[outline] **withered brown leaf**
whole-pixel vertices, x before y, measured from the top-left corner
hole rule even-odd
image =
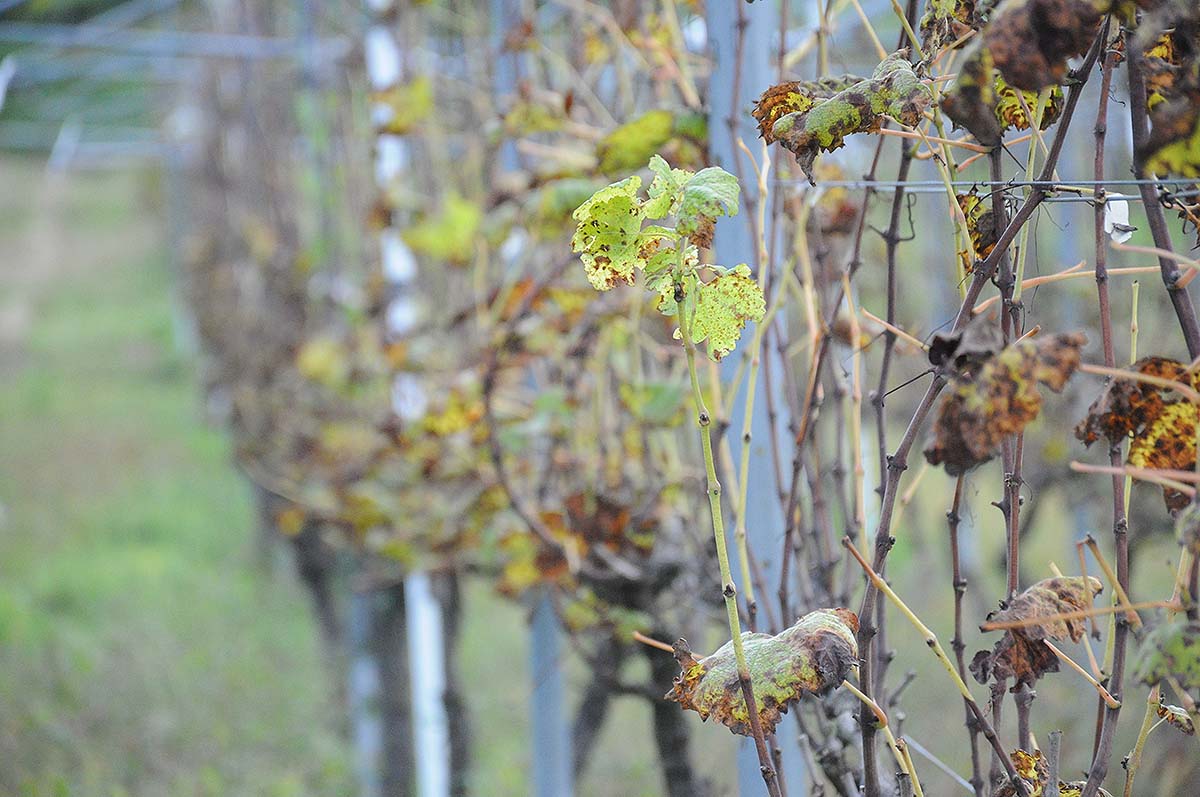
[[[934,465],[942,464],[949,475],[960,475],[992,458],[1005,437],[1019,432],[1039,414],[1042,402],[1041,384],[1058,393],[1079,365],[1081,348],[1087,340],[1080,332],[1019,341],[953,378],[949,394],[942,401],[935,424],[935,439],[924,451],[927,461]]]
[[[1032,684],[1045,673],[1058,671],[1058,659],[1045,644],[1046,639],[1080,641],[1085,631],[1086,619],[1049,619],[1045,621],[1007,630],[991,651],[979,651],[969,667],[978,682],[986,683],[993,677],[998,680],[1010,679]],[[1063,613],[1085,609],[1093,596],[1103,591],[1101,583],[1095,577],[1056,577],[1039,581],[1015,597],[1005,609],[989,614],[987,620],[991,622],[1034,621]]]
[[[931,338],[928,351],[928,358],[931,364],[937,367],[951,367],[957,371],[972,370],[985,362],[1003,347],[1002,335],[997,314],[994,310],[974,316],[961,330],[954,332],[937,332]]]
[[[1022,749],[1015,749],[1010,754],[1010,758],[1018,775],[1025,784],[1028,797],[1042,797],[1049,777],[1049,765],[1040,750],[1031,753]],[[1059,779],[1058,784],[1060,797],[1080,797],[1085,781],[1066,782]],[[997,786],[994,797],[1015,797],[1018,793],[1015,783],[1008,781]],[[1100,787],[1097,793],[1100,797],[1111,797],[1110,793]]]
[[[983,44],[990,52],[992,61],[1009,85],[1019,89],[1035,92],[1046,86],[1061,83],[1067,72],[1067,59],[1084,53],[1095,36],[1101,16],[1091,0],[1017,0],[1003,4],[983,31]]]
[[[1159,717],[1163,719],[1169,724],[1188,736],[1195,736],[1195,726],[1193,720],[1182,707],[1167,704],[1160,699],[1156,712]]]
[[[1197,407],[1178,391],[1162,386],[1125,379],[1114,379],[1089,408],[1087,417],[1075,428],[1076,437],[1089,446],[1102,437],[1114,444],[1132,437],[1127,463],[1141,468],[1188,470],[1194,468],[1196,461],[1196,437]],[[1187,365],[1166,358],[1151,356],[1137,361],[1131,369],[1146,376],[1174,381],[1194,388],[1200,388],[1200,374],[1189,374]],[[1183,493],[1164,487],[1164,498],[1169,509],[1177,510],[1187,505],[1188,499]]]
[[[760,633],[743,633],[742,638],[759,720],[765,733],[772,732],[788,708],[806,693],[822,694],[840,685],[858,658],[856,635],[859,618],[847,608],[814,610],[776,636]],[[739,681],[732,640],[709,656],[697,660],[681,638],[675,645],[675,657],[683,669],[665,698],[680,704],[683,709],[696,711],[705,720],[711,717],[729,727],[733,733],[749,736],[751,732],[749,716]]]

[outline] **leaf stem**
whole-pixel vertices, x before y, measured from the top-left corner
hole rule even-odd
[[[1124,797],[1131,797],[1134,780],[1140,764],[1145,743],[1150,733],[1156,726],[1155,719],[1157,712],[1159,690],[1157,686],[1151,689],[1148,697],[1142,725],[1135,744],[1130,754],[1126,768],[1127,772],[1124,789]]]
[[[1162,608],[1166,609],[1177,608],[1179,604],[1169,601],[1160,600],[1110,606],[1100,606],[1091,608],[1058,613],[1020,620],[985,622],[979,626],[980,630],[985,632],[999,630],[1004,630],[1028,627],[1063,620],[1080,619],[1124,612]]]
[[[1112,696],[1099,681],[1094,678],[1082,667],[1057,647],[1047,640],[1042,641],[1055,656],[1068,665],[1093,686],[1109,708],[1116,709],[1120,708],[1121,702]]]
[[[878,729],[882,731],[896,761],[902,772],[908,775],[912,779],[913,789],[916,797],[923,797],[923,791],[910,758],[902,752],[890,727],[886,713],[875,701],[856,687],[848,680],[843,680],[842,686],[856,696],[870,711],[875,716]]]
[[[685,317],[681,301],[676,317],[685,351],[705,464],[706,487],[721,578],[723,595],[739,679],[759,760],[761,771],[770,797],[781,797],[778,780],[759,719],[741,633],[737,602],[737,590],[730,567],[721,503],[721,485],[717,478],[710,428],[711,420],[701,391],[696,363],[695,345],[691,333],[691,319]],[[675,276],[677,290],[682,289],[681,274],[678,268]]]

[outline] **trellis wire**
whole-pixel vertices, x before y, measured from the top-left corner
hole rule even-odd
[[[1002,189],[1031,188],[1042,188],[1055,191],[1090,190],[1097,186],[1132,186],[1149,185],[1162,186],[1171,185],[1194,186],[1198,182],[1194,179],[1182,178],[1166,178],[1162,179],[1128,179],[1099,181],[1091,180],[1056,181],[1014,181],[965,180],[953,181],[949,184],[955,188],[971,188],[998,187]],[[922,180],[901,182],[885,180],[874,181],[864,180],[827,180],[819,182],[817,188],[843,188],[853,190],[883,190],[904,187],[907,194],[922,195],[945,194],[946,184],[939,180]],[[1086,195],[1045,197],[1042,202],[1096,202],[1095,197]],[[772,182],[777,187],[809,187],[809,182],[797,179],[777,179]],[[1165,192],[1172,198],[1187,198],[1200,196],[1200,189],[1193,188],[1181,192]],[[1141,195],[1121,195],[1119,200],[1129,202],[1143,202]]]

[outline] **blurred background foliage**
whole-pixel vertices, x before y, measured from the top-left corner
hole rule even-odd
[[[585,464],[621,480],[650,473],[665,550],[708,565],[704,516],[682,496],[698,479],[685,458],[657,471],[636,461],[649,448],[666,460],[695,444],[671,359],[662,355],[671,330],[648,311],[644,329],[623,321],[637,301],[610,297],[603,340],[564,371],[549,368],[591,296],[573,259],[549,299],[532,282],[568,258],[569,212],[600,185],[642,167],[651,153],[663,152],[677,165],[700,165],[708,130],[674,85],[670,33],[655,4],[611,3],[639,53],[635,99],[618,109],[564,90],[569,81],[552,67],[496,108],[469,91],[461,74],[422,75],[370,96],[354,56],[355,80],[301,93],[293,76],[262,68],[249,88],[218,68],[173,90],[134,75],[96,81],[84,71],[9,92],[0,119],[0,328],[0,793],[20,795],[335,795],[356,793],[355,758],[340,671],[290,562],[290,545],[308,520],[330,521],[319,536],[340,552],[330,576],[344,592],[364,574],[384,582],[415,561],[460,569],[462,598],[458,675],[469,691],[474,740],[468,778],[472,794],[528,795],[537,753],[529,744],[528,603],[515,602],[545,583],[561,591],[560,615],[579,631],[563,655],[573,701],[596,682],[596,657],[658,610],[664,636],[693,623],[693,647],[712,650],[724,639],[700,593],[715,581],[710,568],[682,582],[685,607],[601,601],[531,538],[510,515],[490,526],[471,517],[465,538],[487,553],[415,543],[400,533],[379,493],[329,499],[329,484],[360,486],[372,479],[328,479],[323,465],[357,461],[363,436],[339,426],[320,443],[354,455],[322,460],[271,447],[296,430],[273,425],[298,394],[316,407],[378,408],[379,363],[410,369],[435,382],[446,398],[424,415],[411,449],[425,455],[452,437],[471,453],[469,476],[495,491],[493,464],[481,455],[482,352],[503,358],[501,454],[510,463],[547,435],[569,440],[538,518],[582,549],[566,528]],[[1091,397],[1080,387],[1031,427],[1023,582],[1044,578],[1048,561],[1070,570],[1072,538],[1105,529],[1106,483],[1065,470],[1081,449],[1065,435]],[[188,128],[188,99],[204,105],[213,140],[241,125],[245,150],[202,158],[214,171],[191,184],[193,237],[169,230],[173,187],[161,162],[47,171],[44,158],[72,117],[102,137],[106,128]],[[903,512],[903,539],[888,563],[895,585],[945,640],[952,620],[944,517],[953,481],[930,471]],[[917,194],[905,223],[904,273],[927,289],[903,291],[898,317],[919,338],[941,325],[957,300],[949,219],[935,196]],[[583,795],[663,794],[650,733],[654,697],[619,694],[579,784]],[[387,299],[373,260],[376,234],[402,228],[440,314],[466,313],[411,347],[357,333],[377,322]],[[971,476],[964,522],[969,615],[982,618],[1003,590],[1003,530],[992,507],[1002,478],[994,462]],[[957,704],[933,669],[914,672],[895,720],[945,761],[963,761]],[[1134,494],[1135,595],[1158,594],[1170,581],[1175,532],[1153,488]],[[1089,255],[1091,208],[1081,203],[1049,206],[1031,234],[1029,274],[1052,273]],[[289,327],[256,306],[190,303],[206,346],[197,346],[184,309],[196,274],[215,278],[210,298],[254,293],[229,277],[279,278],[266,293],[300,312]],[[1094,328],[1094,285],[1075,279],[1026,296],[1030,317],[1067,328]],[[379,132],[420,137],[415,177],[381,198],[371,195],[370,141]],[[1194,748],[1165,735],[1143,764],[1146,794],[1174,795],[1196,780]],[[696,773],[722,794],[733,790],[730,736],[687,716]],[[75,24],[121,4],[30,0],[0,13],[0,20]],[[1161,290],[1142,291],[1142,351],[1180,355],[1174,320]],[[1078,686],[1061,678],[1039,685],[1039,727],[1083,726]],[[247,412],[231,423],[221,368],[232,363],[275,401],[259,419]],[[838,69],[868,73],[875,60],[864,29],[846,12],[829,54]],[[262,496],[245,475],[280,466],[268,475],[295,480],[305,512],[264,517]],[[536,165],[511,183],[489,183],[484,165],[505,138],[523,138]],[[468,2],[451,15],[435,3],[421,30],[444,45],[453,30],[481,34]],[[883,310],[882,243],[872,235],[865,244],[860,303]],[[588,25],[578,57],[593,84],[614,52],[600,25]],[[644,337],[652,378],[637,388],[590,381],[635,370],[621,348]],[[625,681],[665,691],[669,684],[640,656],[626,656]],[[511,49],[559,58],[517,20],[503,29]],[[856,141],[828,161],[844,176],[861,172],[872,146]],[[431,513],[458,496],[463,474],[449,470],[439,493],[415,496]],[[897,662],[924,661],[925,645],[893,625]],[[508,265],[501,254],[513,226],[531,237],[528,259]],[[268,32],[295,35],[294,18],[250,3]],[[323,32],[359,36],[365,19],[358,9],[325,22]],[[1130,147],[1123,133],[1110,141],[1111,174],[1126,177]],[[1090,145],[1066,152],[1063,174],[1088,174]],[[1114,288],[1120,352],[1128,323],[1128,284]],[[894,40],[899,26],[886,3],[871,10],[882,38]],[[1089,727],[1064,750],[1074,771],[1087,764]],[[887,403],[898,425],[920,394],[900,388]],[[177,22],[204,27],[221,14],[186,3]],[[852,357],[846,334],[835,352],[831,397]],[[450,355],[476,358],[461,381],[437,369]],[[813,27],[809,4],[793,3],[795,43]],[[911,350],[900,356],[895,385],[926,367]],[[829,222],[826,257],[840,264],[845,232]],[[313,234],[324,202],[333,202],[334,234]],[[1131,747],[1137,721],[1129,717],[1116,744],[1117,758]],[[522,305],[537,301],[545,322],[519,326]],[[278,136],[256,142],[249,105]],[[305,153],[340,142],[333,162],[321,165]],[[1081,132],[1099,99],[1092,85],[1082,101]],[[825,424],[819,443],[837,451],[842,430]],[[927,790],[935,795],[954,788],[929,767]],[[645,554],[635,533],[615,542],[617,551]],[[367,123],[371,102],[393,107],[384,123]],[[967,622],[968,652],[991,644]],[[693,22],[703,12],[697,3],[669,3]],[[316,279],[336,260],[346,281]],[[616,445],[592,457],[604,431]],[[1113,265],[1140,265],[1135,256],[1113,255]],[[484,520],[503,515],[481,497]],[[1116,104],[1112,129],[1129,127]],[[528,365],[532,384],[512,376]],[[849,521],[833,507],[839,532]],[[964,176],[985,178],[983,163]]]

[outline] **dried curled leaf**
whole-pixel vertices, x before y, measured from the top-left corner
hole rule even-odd
[[[994,111],[997,119],[1003,129],[1027,130],[1032,126],[1031,114],[1036,119],[1039,100],[1039,92],[1021,90],[1013,88],[997,73],[994,79],[996,98]],[[1039,129],[1046,130],[1060,117],[1063,106],[1063,92],[1059,85],[1050,86],[1041,114]]]
[[[1045,792],[1049,775],[1049,765],[1040,750],[1031,753],[1022,749],[1015,749],[1010,754],[1010,758],[1018,775],[1024,783],[1026,793],[1031,797],[1041,797]],[[1085,781],[1066,782],[1059,779],[1058,785],[1060,797],[1080,797]],[[997,787],[993,797],[1017,797],[1018,791],[1014,783],[1007,781]],[[1097,793],[1102,797],[1111,797],[1110,793],[1100,787]]]
[[[1182,98],[1169,102],[1160,103],[1151,113],[1152,129],[1146,144],[1138,149],[1136,156],[1144,171],[1162,176],[1173,174],[1185,177],[1200,177],[1200,93],[1190,99]]]
[[[975,0],[929,0],[925,12],[920,21],[919,29],[922,36],[922,49],[927,53],[934,53],[951,44],[972,31],[978,31],[982,24],[979,12],[985,9],[978,9]]]
[[[983,260],[990,254],[998,238],[999,232],[996,228],[994,214],[991,206],[980,197],[976,188],[972,188],[968,193],[955,195],[966,220],[972,248],[970,253],[960,252],[966,273],[971,273],[975,260]]]
[[[768,144],[773,142],[772,129],[775,123],[785,115],[798,112],[806,112],[821,101],[832,97],[840,92],[866,79],[848,74],[837,77],[824,77],[811,81],[792,81],[775,85],[767,89],[756,101],[752,110],[752,115],[758,123],[759,134]]]
[[[1195,736],[1195,726],[1192,719],[1182,707],[1167,704],[1160,699],[1156,712],[1159,717],[1186,735]]]
[[[970,49],[955,81],[944,95],[941,106],[956,125],[970,131],[982,145],[991,146],[998,144],[1004,132],[1010,129],[1028,129],[1031,125],[1030,114],[1036,114],[1040,92],[1015,88],[1006,81],[995,64],[991,51],[980,42],[976,42]],[[1049,91],[1041,119],[1040,129],[1044,130],[1056,121],[1061,113],[1063,98],[1061,87],[1054,85]]]
[[[1048,763],[1039,749],[1031,753],[1022,749],[1015,749],[1009,755],[1017,774],[1025,784],[1027,793],[1033,797],[1037,797],[1042,794],[1049,773]],[[994,797],[1016,797],[1019,793],[1015,784],[1010,781],[1005,781],[996,788]]]
[[[967,373],[961,373],[953,379],[950,393],[943,399],[935,424],[935,440],[925,450],[926,459],[933,465],[943,464],[948,474],[959,475],[993,458],[1003,438],[1021,431],[1039,414],[1042,400],[1039,384],[1059,393],[1079,364],[1081,348],[1086,341],[1085,335],[1074,333],[1022,341],[1012,344]]]
[[[1176,678],[1184,689],[1194,689],[1200,687],[1200,621],[1164,623],[1155,628],[1145,639],[1140,650],[1135,676],[1137,680],[1148,685],[1154,685],[1170,677]]]
[[[933,98],[928,85],[917,77],[907,59],[907,50],[902,50],[891,55],[877,66],[870,79],[860,81],[817,103],[807,110],[789,113],[778,118],[772,125],[767,141],[777,140],[786,148],[795,154],[806,175],[813,181],[813,163],[818,153],[836,150],[842,146],[848,134],[878,131],[885,115],[907,125],[915,125]]]
[[[991,679],[1003,680],[1009,678],[1032,684],[1046,672],[1058,672],[1058,659],[1044,643],[1046,639],[1080,641],[1085,631],[1086,620],[1082,619],[1049,619],[1044,622],[1037,622],[1042,618],[1087,608],[1091,598],[1102,590],[1101,582],[1091,577],[1056,577],[1037,582],[1014,598],[1006,609],[988,614],[988,622],[1036,621],[1029,625],[1007,630],[991,651],[979,651],[970,665],[971,672],[979,683],[986,683]]]
[[[1112,381],[1089,409],[1087,417],[1075,429],[1076,437],[1089,446],[1103,436],[1112,444],[1132,437],[1127,460],[1130,465],[1154,469],[1191,469],[1195,467],[1197,408],[1185,396],[1174,390],[1144,382],[1121,379]],[[1133,365],[1132,370],[1150,377],[1165,379],[1195,388],[1200,387],[1200,374],[1189,374],[1187,365],[1165,358],[1152,356],[1141,359]],[[1178,510],[1187,504],[1186,495],[1164,487],[1164,498],[1169,509]]]
[[[1149,137],[1134,155],[1144,171],[1162,176],[1173,174],[1188,177],[1200,176],[1200,42],[1200,9],[1193,4],[1179,6],[1181,13],[1169,15],[1170,28],[1162,33],[1144,52],[1142,66],[1146,84],[1147,105],[1151,122]]]
[[[1146,91],[1146,109],[1152,110],[1172,93],[1176,85],[1180,71],[1182,51],[1176,46],[1176,30],[1169,30],[1164,32],[1142,52],[1142,71],[1144,76]],[[1186,48],[1190,43],[1186,37],[1186,31],[1181,30],[1179,43]]]
[[[858,658],[856,635],[859,618],[847,608],[816,610],[804,616],[794,625],[775,636],[759,633],[742,633],[742,639],[759,720],[765,734],[772,732],[792,703],[799,701],[805,693],[823,694],[840,685]],[[665,698],[680,704],[683,709],[696,711],[705,720],[711,717],[729,727],[733,733],[747,736],[751,733],[748,713],[738,677],[732,640],[707,657],[697,660],[681,638],[675,645],[675,657],[683,669]]]
[[[1101,17],[1092,0],[1011,0],[1002,4],[983,31],[982,44],[990,53],[992,61],[1007,83],[1016,88],[1035,92],[1046,86],[1061,83],[1067,73],[1067,59],[1084,54],[1095,36]]]
[[[931,337],[928,355],[929,362],[936,367],[950,367],[959,372],[973,370],[982,365],[1003,347],[1002,335],[995,310],[974,317],[958,332],[938,332]]]

